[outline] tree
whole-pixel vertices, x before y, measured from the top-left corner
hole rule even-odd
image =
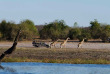
[[[2,39],[9,40],[13,40],[16,33],[17,28],[18,28],[16,24],[12,22],[6,22],[4,19],[0,24],[0,29],[2,37]]]
[[[109,40],[108,39],[110,36],[110,25],[104,24],[106,25],[102,25],[101,27],[101,31],[100,34],[101,34],[100,38],[101,38],[103,42],[108,42]]]
[[[88,39],[91,39],[91,34],[90,33],[89,27],[80,29],[81,30],[81,34],[77,37],[79,39],[79,41],[82,41],[84,39],[86,43],[88,41]],[[84,38],[85,38],[85,39]]]
[[[69,34],[68,34],[71,40],[72,39],[77,39],[80,34],[81,36],[81,32],[80,28],[72,28],[69,32]]]
[[[78,28],[78,24],[79,23],[75,22],[73,27],[76,28]]]
[[[42,30],[40,32],[40,36],[41,38],[45,39],[52,38],[50,39],[55,40],[59,38],[66,38],[68,34],[69,30],[69,28],[65,23],[63,20],[57,21],[59,20],[55,20],[55,21],[48,24],[44,26]]]
[[[7,23],[4,19],[0,24],[0,31],[3,35],[2,36],[4,39],[6,32],[7,34],[6,30],[7,24],[6,26]]]
[[[22,33],[20,38],[23,39],[32,39],[34,37],[38,36],[38,32],[37,29],[32,21],[27,19],[28,20],[21,21],[19,25],[20,29],[21,27]]]
[[[95,39],[101,38],[100,37],[101,28],[100,23],[99,24],[97,20],[95,20],[90,22],[91,26],[90,25],[91,33],[92,37]]]
[[[0,31],[0,40],[2,37],[2,33]]]

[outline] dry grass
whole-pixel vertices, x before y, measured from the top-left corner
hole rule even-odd
[[[110,50],[96,49],[97,50],[92,49],[94,50],[90,49],[62,49],[58,48],[58,49],[37,48],[17,48],[17,50],[12,53],[14,54],[8,55],[1,61],[6,62],[39,62],[54,63],[65,63],[80,64],[110,64]],[[0,48],[0,54],[6,50],[8,48]]]

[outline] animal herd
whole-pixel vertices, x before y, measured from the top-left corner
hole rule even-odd
[[[60,48],[66,47],[65,46],[67,42],[70,38],[69,37],[65,40],[63,40],[65,41],[60,44]],[[58,38],[56,41],[55,41],[50,44],[50,48],[55,47],[57,46],[55,46],[59,40]],[[78,43],[77,48],[79,48],[83,46],[81,45],[85,42],[83,41],[87,38],[85,38],[80,42]]]
[[[49,45],[43,42],[36,42],[35,40],[32,42],[33,46],[37,47],[41,47],[54,48],[55,47],[56,49],[56,45],[60,39],[57,39],[57,40],[50,43]],[[67,41],[71,38],[67,37],[69,38],[65,38],[67,39],[65,40],[64,41],[60,43],[60,48],[65,48]],[[83,46],[81,45],[85,42],[83,41],[87,38],[85,38],[80,42],[78,43],[77,48],[79,48]]]

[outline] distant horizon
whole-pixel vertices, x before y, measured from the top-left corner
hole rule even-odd
[[[90,26],[90,21],[94,21],[94,19],[97,19],[99,23],[103,23],[110,24],[110,0],[79,0],[67,0],[69,1],[63,0],[44,0],[46,1],[40,0],[0,0],[0,21],[4,20],[9,21],[15,21],[13,22],[18,23],[23,20],[28,19],[33,21],[35,25],[41,25],[47,23],[53,22],[53,21],[58,19],[59,20],[64,20],[68,26],[72,27],[76,21],[80,27],[86,27]]]

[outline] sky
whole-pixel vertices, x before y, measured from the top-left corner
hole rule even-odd
[[[78,24],[78,26],[85,27],[90,26],[90,21],[94,21],[94,19],[97,19],[99,23],[103,23],[110,24],[110,0],[0,0],[0,21],[4,20],[9,21],[14,21],[16,23],[20,23],[20,21],[27,19],[29,19],[33,21],[35,25],[43,25],[43,24],[52,22],[56,20],[63,20],[65,21],[67,25],[72,27],[76,21]]]

